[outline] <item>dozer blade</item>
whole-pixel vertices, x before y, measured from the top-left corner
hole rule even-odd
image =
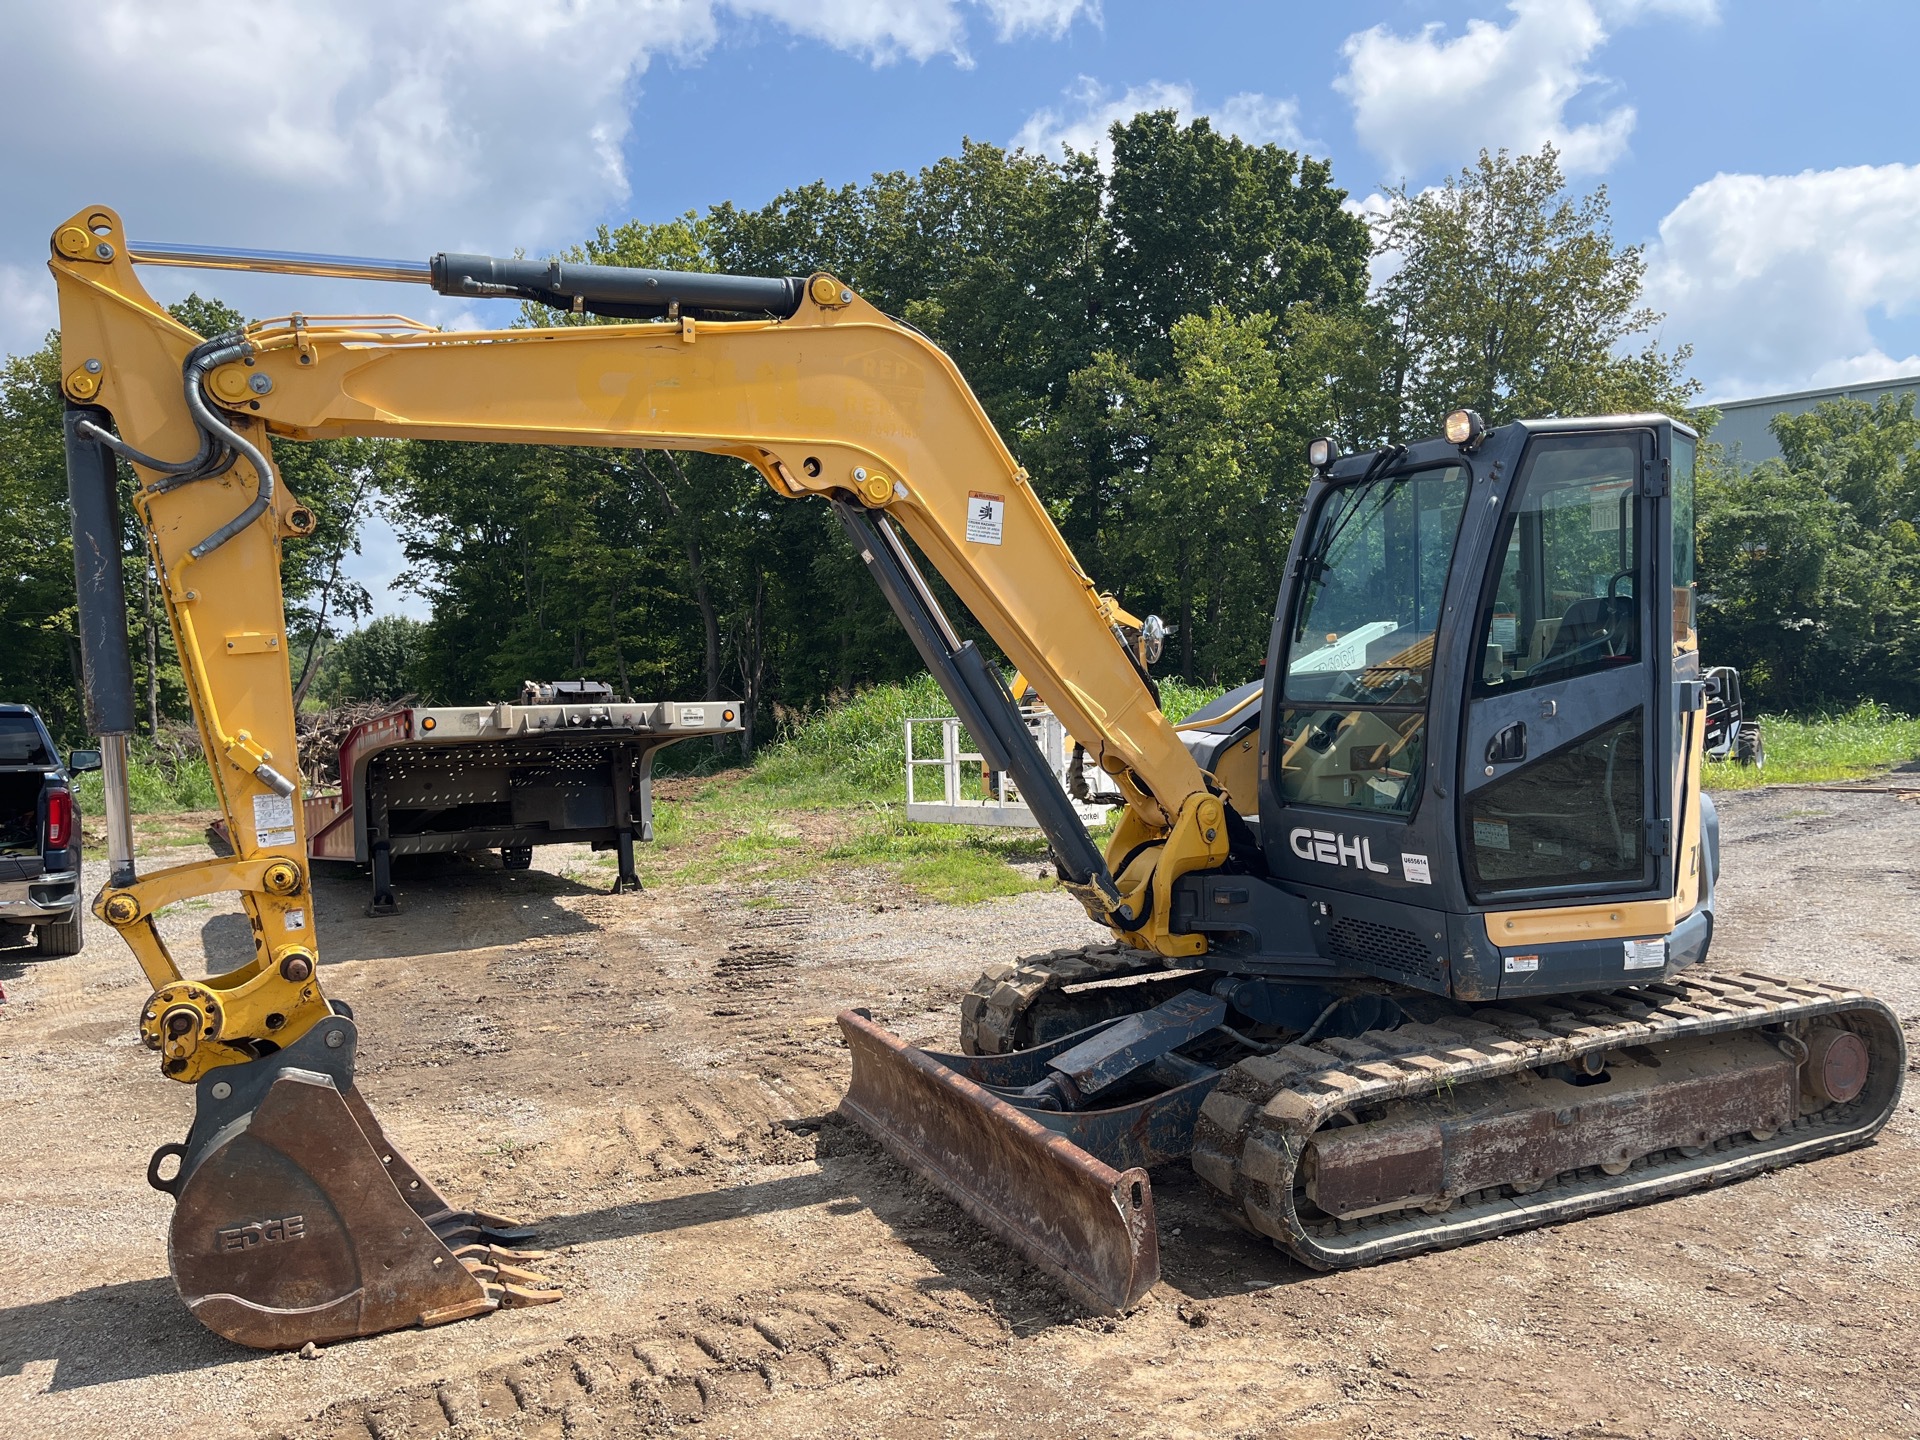
[[[1003,1100],[898,1039],[859,1011],[846,1011],[837,1018],[852,1054],[852,1079],[841,1109],[901,1161],[953,1198],[962,1208],[1060,1283],[1077,1301],[1098,1312],[1122,1312],[1137,1303],[1158,1279],[1159,1256],[1150,1183],[1143,1168],[1116,1170]]]
[[[498,1217],[453,1211],[388,1140],[351,1082],[351,1022],[336,1018],[317,1027],[341,1038],[322,1062],[306,1039],[269,1059],[218,1071],[202,1085],[202,1105],[186,1146],[180,1175],[159,1185],[177,1196],[169,1243],[172,1274],[183,1300],[202,1323],[229,1340],[260,1349],[287,1349],[481,1315],[504,1305],[537,1304],[560,1298],[541,1277],[508,1262],[532,1257],[490,1245],[530,1233]]]

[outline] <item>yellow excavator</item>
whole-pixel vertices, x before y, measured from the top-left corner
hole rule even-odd
[[[138,1024],[165,1077],[196,1088],[189,1136],[156,1152],[148,1178],[175,1197],[169,1261],[183,1300],[214,1331],[258,1348],[324,1342],[553,1299],[513,1221],[452,1207],[388,1140],[355,1086],[353,1013],[323,990],[300,802],[278,558],[315,520],[274,469],[274,441],[356,436],[686,449],[738,457],[779,496],[828,502],[993,769],[1007,772],[1045,830],[1060,879],[1114,943],[992,966],[964,1002],[954,1054],[909,1047],[857,1010],[839,1017],[853,1060],[846,1113],[1089,1306],[1124,1310],[1159,1274],[1149,1169],[1185,1160],[1239,1220],[1314,1268],[1347,1267],[1651,1200],[1867,1143],[1893,1111],[1906,1069],[1901,1029],[1884,1003],[1842,986],[1702,968],[1712,934],[1719,833],[1701,778],[1703,718],[1713,682],[1700,668],[1693,617],[1693,431],[1657,414],[1525,422],[1490,429],[1463,410],[1435,438],[1346,456],[1317,441],[1262,680],[1173,725],[1148,671],[1160,632],[1096,589],[948,356],[829,276],[741,278],[442,253],[423,264],[137,243],[106,207],[76,213],[52,235],[87,702],[105,757],[109,873],[94,910],[129,943],[152,988]],[[235,854],[142,873],[133,850],[125,771],[132,723],[115,462],[125,460]],[[516,297],[621,323],[449,333],[395,317],[294,315],[202,341],[151,300],[135,275],[143,263],[422,283],[446,295]],[[1000,671],[942,614],[908,538],[1061,721],[1124,806],[1103,853],[1023,726]],[[254,929],[255,958],[227,974],[187,978],[154,923],[169,904],[236,891]]]

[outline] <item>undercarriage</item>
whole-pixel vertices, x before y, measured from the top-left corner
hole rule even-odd
[[[1750,973],[1697,975],[1613,992],[1474,1005],[1370,983],[1291,985],[1220,974],[1116,946],[1045,955],[988,971],[963,1003],[961,1055],[911,1050],[856,1016],[842,1017],[856,1058],[848,1110],[895,1152],[1091,1305],[1124,1310],[1158,1273],[1148,1171],[1184,1158],[1235,1217],[1314,1269],[1349,1268],[1668,1197],[1863,1145],[1887,1122],[1905,1077],[1905,1042],[1885,1004],[1847,987]],[[892,1088],[912,1069],[912,1093]]]

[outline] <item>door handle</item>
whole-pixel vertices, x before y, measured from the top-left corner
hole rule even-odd
[[[1525,760],[1527,751],[1525,722],[1515,722],[1498,731],[1489,741],[1486,752],[1486,762],[1489,766],[1514,763]]]

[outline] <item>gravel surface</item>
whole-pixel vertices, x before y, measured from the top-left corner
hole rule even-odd
[[[858,1134],[829,1119],[847,1073],[830,1015],[856,1003],[915,1040],[950,1042],[959,995],[988,960],[1100,938],[1061,894],[956,909],[911,900],[877,874],[837,874],[830,884],[677,889],[608,898],[585,856],[542,850],[534,873],[456,863],[402,880],[408,909],[394,920],[366,920],[362,878],[326,875],[315,886],[326,983],[356,1007],[364,1037],[361,1084],[395,1140],[454,1199],[536,1220],[567,1296],[560,1304],[323,1349],[313,1359],[247,1353],[202,1330],[181,1307],[165,1271],[169,1201],[143,1183],[147,1153],[186,1131],[189,1094],[160,1078],[133,1030],[146,989],[120,941],[97,925],[83,954],[56,961],[0,950],[0,1099],[11,1159],[0,1173],[0,1403],[30,1437],[616,1437],[664,1433],[697,1420],[709,1436],[1476,1436],[1910,1436],[1920,1434],[1909,1359],[1920,1339],[1920,1155],[1911,1098],[1872,1148],[1652,1207],[1333,1277],[1309,1274],[1238,1230],[1177,1167],[1156,1178],[1165,1278],[1141,1309],[1117,1322],[1085,1317]],[[1784,788],[1722,796],[1725,877],[1713,965],[1817,976],[1873,988],[1912,1026],[1920,1015],[1920,774],[1911,794]],[[221,902],[178,907],[163,926],[185,969],[226,969],[247,945],[239,913]]]

